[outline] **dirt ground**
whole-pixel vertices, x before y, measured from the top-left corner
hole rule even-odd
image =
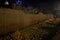
[[[42,20],[46,19],[46,16],[41,13],[42,14],[27,14],[25,13],[21,10],[17,10],[11,9],[1,8],[0,11],[0,34],[2,34],[10,31],[14,31],[20,28],[23,27],[31,25],[37,23],[38,21],[42,21]],[[21,26],[21,27],[20,27],[20,26]]]
[[[2,8],[0,9],[0,36],[1,34],[5,34],[9,32],[14,32],[14,31],[20,30],[22,29],[28,27],[29,29],[25,31],[23,30],[23,33],[25,33],[27,35],[28,34],[29,35],[29,31],[32,32],[33,29],[36,29],[36,30],[34,30],[34,32],[33,33],[35,33],[35,31],[38,33],[40,32],[37,32],[36,30],[38,30],[39,31],[40,29],[39,30],[37,29],[37,27],[35,28],[35,27],[32,27],[33,26],[33,24],[37,24],[37,23],[43,23],[43,26],[46,26],[45,22],[47,22],[49,25],[52,21],[54,23],[60,22],[60,18],[55,18],[54,15],[51,14],[44,14],[40,12],[39,14],[27,14],[24,11],[21,10],[15,10],[15,9],[6,9],[6,8]],[[58,36],[60,33],[58,33],[58,35],[55,36]],[[52,39],[55,40],[55,37]],[[32,27],[33,29],[29,28]],[[32,26],[30,26],[31,24]],[[56,39],[58,38],[56,37]],[[49,22],[49,23],[48,23]],[[35,25],[36,26],[36,25]],[[38,25],[37,25],[38,26]],[[53,30],[52,30],[53,31]],[[45,31],[44,31],[45,32]],[[19,32],[20,33],[20,32]],[[26,33],[25,32],[26,32]],[[32,35],[32,34],[31,35]],[[59,36],[60,37],[60,36]]]

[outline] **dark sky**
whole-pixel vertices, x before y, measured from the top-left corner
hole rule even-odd
[[[53,2],[53,0],[23,0],[23,4],[26,5],[34,6],[36,7],[40,7],[43,6],[41,7],[46,6],[48,5],[48,6],[52,4]]]
[[[23,3],[33,4],[37,3],[46,2],[50,2],[54,0],[20,0],[24,2]],[[10,2],[14,2],[18,0],[16,0],[7,0]],[[0,2],[6,1],[4,0],[0,0]]]
[[[53,1],[51,0],[23,0],[24,2],[24,3],[28,4],[32,4],[30,5],[35,4],[44,3],[48,3]]]
[[[26,5],[30,6],[41,7],[51,6],[52,4],[55,0],[21,0],[24,6],[28,6]],[[12,2],[18,1],[16,0],[9,0],[10,4]],[[2,1],[2,3],[6,0],[0,0],[1,3]]]

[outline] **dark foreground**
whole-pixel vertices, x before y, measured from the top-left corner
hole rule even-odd
[[[18,30],[15,30],[13,29],[15,26],[12,26],[13,27],[9,26],[5,29],[3,28],[2,30],[0,30],[2,32],[3,29],[3,33],[0,35],[0,40],[60,40],[60,18],[57,18],[53,16],[51,17],[51,15],[49,19],[49,14],[48,17],[45,17],[45,14],[44,15],[43,18],[45,17],[46,19],[42,19],[42,18],[40,18],[40,17],[42,17],[41,14],[39,16],[38,15],[36,16],[36,14],[32,16],[31,18],[35,18],[35,19],[33,19],[33,21],[32,22],[30,21],[30,22],[34,24],[31,24],[31,25],[25,26],[26,25],[26,22],[27,22],[28,25],[29,21],[28,22],[25,20],[28,19],[30,17],[28,16],[28,18],[24,19],[24,21],[26,21],[25,23],[25,25],[23,24],[24,23],[23,20],[21,20],[21,17],[23,17],[22,15],[21,17],[19,16],[17,18],[20,17],[20,20],[19,21],[16,20],[14,21],[14,19],[16,19],[16,17],[14,17],[19,14],[20,15],[19,13],[21,13],[17,11],[17,14],[16,13],[15,14],[10,14],[10,13],[13,13],[10,11],[10,12],[8,12],[4,8],[5,12],[7,12],[9,16],[6,16],[6,14],[4,14],[4,11],[3,14],[0,14],[4,16],[3,18],[5,18],[5,17],[10,20],[7,21],[8,22],[10,21],[11,22],[12,21],[13,24],[13,21],[14,21],[14,23],[16,22],[17,23],[18,22],[19,23],[19,21],[22,21],[23,22],[22,25],[24,25],[25,27],[21,28],[22,26],[21,25],[16,27],[18,27],[18,29],[17,28],[14,28]],[[12,30],[12,32],[8,30],[11,30],[11,29],[7,29],[11,27],[13,30]],[[4,30],[9,31],[9,32],[7,32],[4,34]],[[27,14],[24,14],[24,18],[27,16]],[[14,18],[13,20],[11,20],[9,18],[12,18],[12,17]],[[28,14],[29,15],[31,16],[31,14]],[[35,19],[38,19],[38,20],[35,20]],[[39,20],[42,19],[42,21]],[[47,13],[46,16],[47,16]],[[5,27],[7,24],[6,24]],[[6,20],[4,19],[4,20]],[[4,24],[4,22],[3,23]],[[8,10],[9,11],[9,10]],[[15,12],[15,11],[14,11]],[[1,12],[2,13],[2,12]],[[21,12],[22,13],[22,12]],[[13,16],[12,15],[13,15]],[[15,15],[15,16],[14,16]],[[37,18],[36,18],[37,17]],[[38,18],[39,17],[39,18]],[[34,21],[35,20],[35,21]],[[17,21],[17,22],[16,22]],[[36,23],[35,22],[36,22]],[[9,23],[10,24],[10,23]],[[14,31],[13,30],[14,30]]]

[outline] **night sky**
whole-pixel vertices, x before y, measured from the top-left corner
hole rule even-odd
[[[20,0],[24,3],[22,4],[28,5],[26,4],[33,5],[41,3],[50,3],[54,0]],[[11,3],[12,2],[16,2],[18,0],[7,0]],[[0,0],[0,2],[4,2],[6,0]]]
[[[22,5],[25,6],[31,6],[44,8],[50,6],[52,6],[54,1],[57,1],[55,0],[19,0],[22,1]],[[10,4],[12,3],[16,3],[17,0],[8,0]],[[6,1],[4,0],[0,0],[0,3],[4,3]]]
[[[52,1],[50,0],[51,1],[45,0],[22,0],[25,2],[22,2],[26,5],[34,5],[32,6],[37,5],[38,5],[42,3],[48,3]]]

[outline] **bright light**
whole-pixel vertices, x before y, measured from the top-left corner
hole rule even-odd
[[[17,0],[16,3],[17,5],[21,5],[22,3],[22,1],[21,0]]]
[[[7,1],[6,0],[5,5],[9,5],[9,2]]]

